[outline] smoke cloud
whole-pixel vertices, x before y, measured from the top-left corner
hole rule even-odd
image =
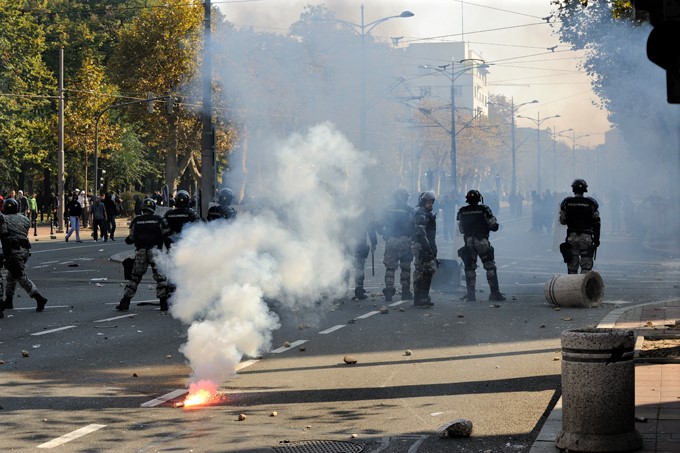
[[[343,274],[348,265],[345,249],[348,227],[362,212],[362,207],[353,201],[361,199],[362,183],[369,160],[363,157],[329,122],[310,128],[306,134],[294,134],[267,150],[274,163],[272,173],[265,176],[270,190],[260,192],[256,209],[241,209],[235,222],[218,221],[193,225],[186,229],[181,239],[161,263],[169,278],[178,286],[172,298],[171,314],[189,325],[187,342],[181,348],[193,371],[191,382],[206,380],[219,385],[233,373],[243,356],[255,357],[269,350],[273,331],[279,327],[279,316],[271,309],[275,305],[285,310],[317,309],[347,292]]]

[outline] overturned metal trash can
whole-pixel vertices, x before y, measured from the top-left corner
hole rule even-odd
[[[564,331],[561,336],[562,348],[562,429],[556,437],[556,447],[573,452],[630,452],[642,448],[642,438],[635,428],[634,332],[627,330],[605,329],[581,329]]]
[[[583,274],[569,274],[557,275],[544,284],[544,294],[547,301],[557,306],[566,307],[575,307],[592,308],[600,305],[604,299],[604,282],[599,273],[593,271]]]

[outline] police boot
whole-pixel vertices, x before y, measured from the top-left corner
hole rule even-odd
[[[432,274],[423,274],[419,287],[420,290],[418,296],[414,300],[414,306],[421,308],[430,308],[434,305],[431,301],[429,294],[432,278]]]
[[[13,296],[8,294],[2,304],[2,309],[13,309]]]
[[[39,293],[37,292],[30,296],[36,300],[36,311],[38,312],[42,312],[48,300]]]
[[[413,295],[410,290],[410,286],[408,285],[402,285],[401,301],[402,300],[411,300],[413,299]]]
[[[388,302],[392,301],[393,295],[394,295],[396,291],[394,287],[387,287],[382,290],[382,291],[385,297],[385,301]]]
[[[364,288],[359,286],[355,288],[355,299],[358,300],[363,300],[367,298],[366,293],[367,292],[363,289]]]
[[[168,311],[168,299],[166,298],[160,298],[160,311]]]
[[[461,300],[472,302],[476,301],[475,289],[476,281],[476,277],[471,277],[467,275],[466,276],[466,287],[467,291],[466,295],[461,298]]]
[[[493,275],[495,276],[489,278],[488,281],[490,288],[491,292],[489,296],[489,301],[505,301],[506,299],[504,295],[499,291],[499,286],[498,279],[497,275]]]
[[[130,299],[126,297],[123,297],[120,302],[115,308],[116,310],[121,311],[129,311]]]

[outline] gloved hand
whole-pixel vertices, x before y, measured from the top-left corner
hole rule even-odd
[[[125,243],[129,245],[130,245],[134,244],[134,240],[129,236],[128,235],[125,239]]]
[[[425,250],[424,252],[423,250],[422,257],[423,261],[431,261],[435,259],[436,257],[432,250]]]
[[[594,239],[593,244],[595,248],[598,248],[600,245],[600,240],[598,239]]]

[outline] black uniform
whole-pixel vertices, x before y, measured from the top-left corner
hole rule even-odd
[[[464,299],[471,301],[476,300],[475,292],[477,259],[479,257],[486,272],[487,279],[491,292],[488,300],[505,300],[504,296],[500,293],[499,288],[496,265],[494,259],[494,250],[489,241],[489,235],[491,231],[498,231],[499,227],[497,221],[489,207],[476,201],[477,191],[470,191],[467,196],[469,205],[459,208],[457,216],[459,231],[463,234],[465,245],[457,251],[464,264],[466,281],[467,293]],[[475,192],[471,199],[470,192]]]
[[[358,227],[356,240],[353,249],[353,265],[355,273],[355,298],[360,300],[366,298],[365,291],[363,287],[365,276],[365,268],[366,262],[369,252],[374,251],[377,245],[377,230],[375,221],[369,221],[367,225]],[[367,239],[371,242],[369,246]]]
[[[116,309],[120,311],[125,311],[129,309],[130,301],[135,294],[139,284],[148,267],[151,266],[154,280],[156,281],[156,295],[160,300],[162,311],[167,310],[167,300],[169,296],[169,290],[166,277],[158,272],[155,260],[155,254],[160,252],[164,244],[164,239],[169,231],[167,224],[163,218],[156,214],[144,211],[142,215],[136,217],[131,221],[129,235],[124,241],[128,244],[134,244],[136,248],[134,264],[132,270],[132,276],[125,288],[123,297]]]
[[[184,226],[188,223],[198,222],[200,218],[197,212],[191,208],[187,207],[182,207],[178,208],[174,208],[167,211],[164,217],[170,232],[166,237],[165,244],[169,250],[170,245],[176,241]]]
[[[415,260],[414,265],[413,285],[414,287],[414,306],[421,307],[433,307],[429,294],[432,278],[436,270],[437,247],[435,242],[436,230],[436,216],[432,211],[432,207],[427,207],[424,203],[423,197],[426,193],[420,195],[419,204],[413,215],[413,221],[414,235],[412,245],[412,249]],[[430,199],[434,202],[434,196]]]
[[[560,223],[567,226],[567,236],[564,243],[559,245],[569,274],[576,274],[581,267],[581,274],[592,270],[594,253],[600,242],[600,233],[601,223],[599,213],[599,204],[592,198],[577,193],[573,196],[565,198],[560,205]]]
[[[220,219],[233,220],[236,216],[236,211],[232,206],[228,205],[223,205],[219,204],[211,207],[209,209],[206,217],[208,221],[211,221]]]

